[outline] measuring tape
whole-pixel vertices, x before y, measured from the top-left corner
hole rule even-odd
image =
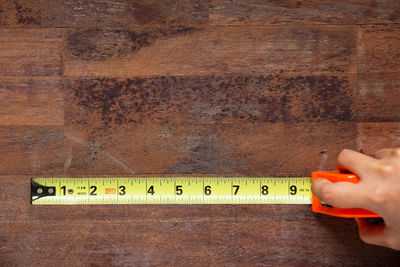
[[[32,204],[39,205],[113,204],[311,204],[311,177],[267,177],[263,178],[243,177],[238,178],[228,177],[179,177],[135,178],[108,178],[33,178],[31,184]]]
[[[316,196],[311,193],[311,181],[318,178],[324,178],[334,182],[342,182],[359,183],[359,178],[353,174],[333,172],[313,172],[312,177],[188,177],[159,177],[97,178],[32,178],[31,183],[31,204],[36,205],[81,205],[104,204],[312,204],[312,211],[320,213],[342,217],[357,217],[372,218],[379,217],[379,215],[367,210],[356,208],[346,209],[334,207],[320,201]]]

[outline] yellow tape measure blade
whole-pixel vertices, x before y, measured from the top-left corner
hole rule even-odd
[[[61,205],[114,204],[311,204],[311,177],[305,177],[201,177],[153,177],[145,178],[141,177],[117,178],[33,178],[31,184],[32,205]]]

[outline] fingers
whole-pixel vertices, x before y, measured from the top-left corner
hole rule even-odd
[[[389,242],[386,240],[388,240],[385,234],[385,225],[372,225],[368,224],[366,220],[361,218],[356,218],[356,221],[358,225],[359,233],[360,237],[365,243],[383,246],[389,246]]]
[[[341,171],[349,171],[361,177],[365,177],[369,174],[374,173],[374,167],[378,164],[379,160],[368,156],[364,154],[353,151],[344,148],[339,155],[337,160],[338,164],[338,169]]]
[[[341,182],[333,183],[325,179],[315,179],[312,184],[312,192],[322,201],[330,205],[341,208],[367,208],[368,206],[367,196],[365,194],[365,190],[360,190],[360,184],[356,184],[345,182]]]

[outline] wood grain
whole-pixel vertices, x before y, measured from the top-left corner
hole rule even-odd
[[[180,1],[174,0],[161,1],[147,0],[143,1],[133,0],[104,1],[100,0],[84,1],[36,0],[8,0],[0,3],[2,14],[0,18],[0,25],[4,26],[81,27],[127,27],[135,25],[194,25],[207,24],[210,17],[210,23],[220,25],[238,25],[301,24],[368,24],[399,23],[400,19],[399,14],[400,7],[398,2],[394,0],[385,1],[377,0],[344,2],[330,1],[295,1],[291,0],[278,2],[270,1],[247,0],[243,1],[207,0]]]
[[[195,25],[208,23],[208,0],[196,0],[192,1],[186,0],[182,1],[174,0],[161,1],[153,0],[132,0],[104,1],[56,1],[56,5],[52,0],[47,0],[46,4],[52,8],[44,8],[45,25],[53,27],[83,27],[87,26],[116,27],[128,27],[134,25],[150,25],[154,24],[159,25]]]
[[[297,124],[277,123],[253,124],[249,123],[213,125],[183,124],[155,124],[132,126],[112,127],[107,130],[95,133],[79,132],[74,127],[69,128],[66,143],[67,156],[65,160],[68,164],[68,173],[78,174],[125,173],[204,173],[234,175],[282,175],[307,176],[313,170],[319,167],[320,156],[319,152],[328,148],[330,157],[324,168],[329,169],[334,169],[337,155],[343,147],[355,149],[355,139],[356,133],[355,124],[351,123],[333,124]]]
[[[221,172],[225,174],[254,175],[272,175],[309,176],[310,172],[318,169],[321,159],[321,151],[328,150],[328,159],[325,165],[323,166],[324,170],[336,169],[336,159],[338,154],[343,147],[351,149],[355,149],[355,125],[352,123],[320,124],[303,123],[299,124],[295,123],[288,124],[284,123],[264,124],[258,125],[241,123],[243,124],[226,124],[218,125],[218,132],[217,137],[219,141],[219,145],[225,149],[221,153],[218,158],[222,169]]]
[[[147,124],[145,125],[137,125],[117,127],[112,127],[108,130],[90,133],[78,131],[76,128],[70,127],[66,128],[66,162],[70,162],[66,168],[69,173],[97,174],[102,173],[161,173],[168,172],[169,168],[180,161],[180,159],[190,152],[195,151],[195,157],[186,168],[196,172],[203,172],[212,171],[214,165],[213,160],[216,156],[214,152],[215,148],[208,145],[209,138],[212,138],[212,128],[206,126],[185,124],[187,125],[163,124]]]
[[[7,28],[0,28],[0,76],[58,76],[62,74],[63,68],[62,56],[63,38],[64,29],[47,29]]]
[[[355,233],[356,231],[352,220],[326,219],[319,216],[313,216],[313,221],[293,221],[279,220],[277,224],[265,222],[225,223],[216,223],[213,228],[217,245],[215,251],[215,266],[225,265],[252,266],[278,266],[326,265],[327,263],[341,266],[345,260],[346,265],[357,265],[361,262],[366,265],[380,265],[382,260],[392,267],[399,256],[396,252],[385,251],[381,248],[369,247],[361,243]],[[345,245],[339,240],[346,239]],[[303,257],[297,257],[300,253]],[[381,253],[387,254],[384,257]]]
[[[339,27],[286,27],[282,28],[266,27],[221,27],[209,28],[137,29],[128,31],[122,30],[71,30],[67,34],[65,76],[110,76],[114,77],[168,75],[204,75],[242,73],[256,74],[299,73],[331,73],[356,72],[356,46],[357,32],[353,27],[341,26]]]
[[[63,128],[56,126],[0,126],[0,163],[0,174],[38,174],[43,175],[63,172]]]
[[[311,24],[367,24],[400,23],[400,18],[399,14],[400,8],[398,1],[392,0],[386,1],[382,0],[354,1],[319,1],[315,0],[309,1],[299,1],[295,0],[275,1],[243,0],[211,0],[210,11],[210,23],[220,25],[250,25],[289,24],[302,24],[306,25]]]
[[[21,125],[64,126],[63,102],[64,94],[63,96],[62,80],[55,78],[18,78],[0,78],[0,104],[1,108],[0,119],[0,125]]]
[[[9,257],[2,259],[5,264],[17,262],[30,265],[53,264],[67,261],[75,266],[100,265],[106,264],[112,266],[128,265],[141,266],[179,265],[204,266],[234,265],[244,266],[249,265],[268,266],[273,262],[288,266],[304,264],[323,264],[328,261],[340,265],[345,259],[349,265],[357,265],[360,261],[368,266],[378,265],[383,261],[389,266],[395,266],[399,258],[395,252],[361,244],[355,234],[356,228],[348,221],[344,223],[336,219],[332,219],[336,224],[327,221],[311,223],[306,226],[297,222],[239,222],[195,223],[191,222],[150,224],[138,223],[133,224],[120,222],[115,224],[92,222],[82,225],[60,224],[33,224],[19,223],[13,226],[9,224],[4,225],[5,230],[10,230],[9,236],[13,236],[15,241],[7,240],[6,245],[14,242],[25,245],[25,252],[28,257],[21,259],[15,250],[7,249]],[[303,250],[308,250],[304,258],[292,257]],[[299,232],[304,234],[300,236],[303,242],[299,243],[294,238]],[[326,243],[320,241],[327,237],[338,241]],[[317,234],[311,238],[307,233],[310,229]],[[347,239],[346,245],[339,241],[342,237]],[[336,248],[332,251],[323,249],[332,246]],[[53,253],[55,247],[60,247],[57,254]],[[350,255],[346,251],[352,251],[355,255]],[[40,240],[34,237],[41,236]]]
[[[361,28],[359,34],[358,71],[361,73],[391,73],[400,72],[400,27],[398,26],[387,27],[379,26],[366,26]]]
[[[5,26],[29,26],[56,27],[129,27],[135,25],[195,25],[208,23],[208,0],[181,1],[175,0],[160,1],[154,0],[119,0],[115,1],[95,0],[88,1],[86,0],[70,1],[52,0],[8,0],[0,2],[0,8],[2,12],[0,19],[0,25]]]
[[[400,95],[400,81],[398,73],[386,74],[380,73],[378,74],[362,74],[358,75],[358,87],[357,106],[358,122],[400,122],[400,107],[399,103]]]
[[[378,150],[382,148],[391,148],[400,147],[400,123],[396,122],[397,123],[358,123],[357,126],[358,132],[357,139],[358,149],[363,151],[365,153],[372,155]]]
[[[41,13],[43,8],[41,0],[6,0],[0,2],[0,26],[29,26],[36,27],[41,25],[42,23]]]

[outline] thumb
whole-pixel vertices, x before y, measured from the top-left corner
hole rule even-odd
[[[355,184],[347,182],[341,182],[333,183],[330,181],[325,179],[319,178],[312,182],[312,190],[313,194],[317,196],[320,200],[330,205],[341,208],[366,208],[367,198],[363,190],[361,190],[360,184]]]

